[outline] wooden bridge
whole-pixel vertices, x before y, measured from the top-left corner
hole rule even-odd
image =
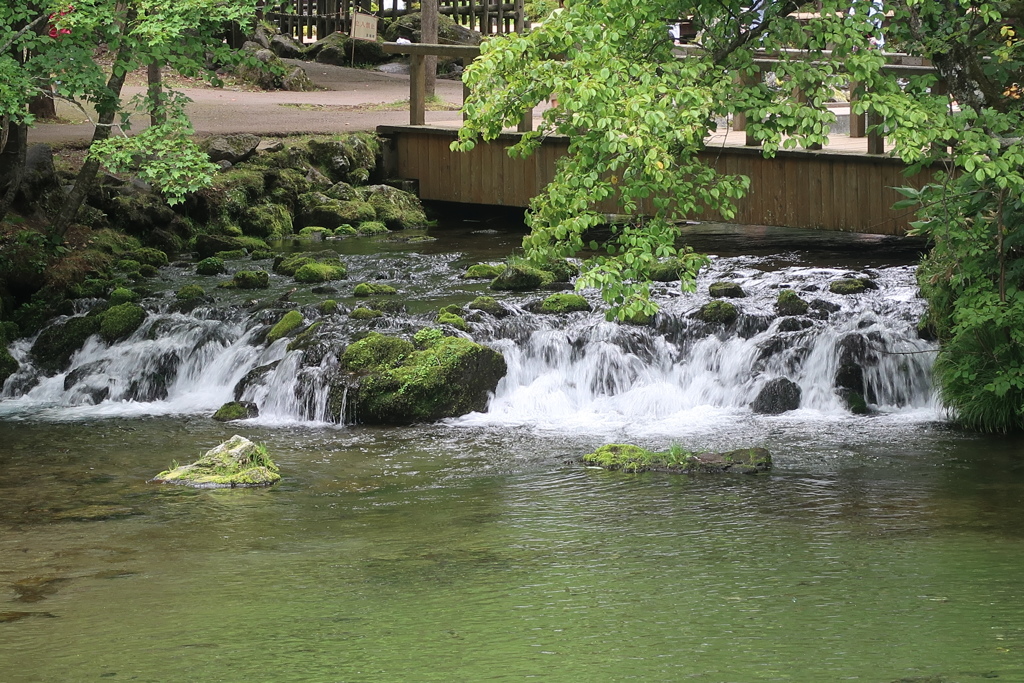
[[[743,119],[735,117],[729,132],[711,135],[701,156],[722,173],[747,175],[752,181],[748,195],[737,204],[738,212],[733,223],[894,235],[906,233],[914,212],[892,210],[892,205],[902,198],[892,187],[924,184],[932,177],[927,170],[911,178],[904,177],[905,163],[886,155],[885,141],[877,134],[867,135],[864,118],[849,114],[850,134],[831,135],[829,144],[821,150],[779,151],[774,158],[766,158],[743,130]],[[568,152],[569,138],[549,135],[537,152],[525,159],[512,159],[506,152],[533,124],[533,112],[526,112],[518,130],[509,130],[490,143],[479,142],[471,152],[451,152],[450,145],[457,137],[461,121],[424,124],[423,55],[461,56],[468,61],[480,53],[478,47],[386,44],[385,50],[412,54],[410,126],[379,126],[377,132],[385,141],[385,164],[388,177],[416,181],[420,198],[425,200],[519,207],[526,207],[554,176],[556,160]],[[915,74],[928,65],[894,63],[891,68]],[[710,211],[693,219],[719,220],[712,206]],[[616,213],[615,205],[609,203],[598,208],[606,213]]]

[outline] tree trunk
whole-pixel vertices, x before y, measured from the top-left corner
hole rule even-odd
[[[148,65],[147,75],[148,77],[148,96],[151,102],[151,107],[150,120],[151,126],[157,126],[163,124],[166,120],[166,113],[162,110],[163,104],[162,71],[161,64],[155,60]]]
[[[436,44],[438,40],[438,0],[421,0],[421,43],[429,43]],[[435,96],[437,67],[437,56],[433,55],[425,57],[426,93],[427,98]]]
[[[5,218],[16,196],[22,180],[27,150],[27,135],[28,129],[27,125],[10,122],[7,126],[6,141],[0,153],[0,222]]]
[[[56,107],[51,84],[47,84],[45,92],[31,99],[28,106],[30,112],[36,119],[47,120],[57,119]]]
[[[72,189],[52,224],[50,237],[53,244],[60,244],[94,182],[100,167],[100,161],[89,155],[79,172]],[[120,108],[120,95],[127,73],[125,67],[126,61],[123,54],[119,52],[115,58],[110,78],[107,83],[108,92],[97,105],[98,119],[91,142],[93,143],[104,140],[110,137],[113,123]]]

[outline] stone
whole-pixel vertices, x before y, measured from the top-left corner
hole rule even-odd
[[[764,385],[751,405],[752,410],[756,413],[773,415],[778,414],[799,408],[802,394],[800,387],[792,381],[786,378],[776,378],[769,381]]]
[[[283,59],[296,59],[301,58],[304,48],[290,36],[283,34],[277,34],[270,38],[269,47],[275,54]]]
[[[33,343],[30,353],[36,365],[45,372],[56,372],[66,368],[72,355],[82,346],[89,337],[100,332],[100,316],[77,316],[44,328]]]
[[[161,483],[166,483],[189,486],[195,488],[225,488],[270,486],[280,480],[279,468],[268,455],[265,447],[257,444],[239,435],[234,435],[231,439],[208,451],[196,462],[161,472],[151,481]]]
[[[376,283],[361,283],[356,285],[353,292],[354,296],[359,297],[386,296],[392,296],[397,294],[397,290],[393,287],[389,285]]]
[[[480,311],[497,318],[505,317],[510,315],[510,311],[500,304],[497,300],[492,297],[486,296],[479,296],[468,304],[467,308],[472,311]]]
[[[868,289],[867,282],[870,281],[866,278],[844,278],[830,282],[829,286],[829,290],[833,293],[844,295],[858,294]]]
[[[504,271],[505,266],[497,264],[481,263],[469,266],[461,277],[464,279],[485,279],[492,280],[500,275]]]
[[[555,280],[552,274],[524,264],[511,264],[506,266],[502,273],[491,282],[490,288],[495,290],[522,291],[536,289]]]
[[[296,310],[292,310],[285,314],[271,329],[267,335],[267,342],[272,343],[286,336],[293,332],[302,325],[304,319],[302,313]]]
[[[591,311],[592,308],[585,298],[577,294],[559,293],[548,296],[540,305],[540,310],[542,313],[555,314],[561,314],[582,311]]]
[[[755,474],[766,472],[772,468],[771,452],[759,447],[735,449],[731,451],[694,453],[678,447],[674,447],[665,452],[653,452],[631,444],[607,444],[584,456],[582,460],[585,464],[612,470],[631,472],[651,471],[678,474],[691,474],[732,473]]]
[[[468,45],[480,45],[483,37],[481,33],[464,27],[445,15],[439,15],[437,27],[439,41],[445,44]],[[418,12],[404,15],[392,22],[384,32],[384,38],[389,41],[394,42],[400,37],[415,43],[422,42],[420,32],[421,16]]]
[[[232,282],[239,289],[265,289],[269,287],[269,275],[266,271],[260,270],[244,270],[235,272]]]
[[[243,133],[242,134],[220,135],[212,137],[206,142],[206,150],[211,161],[215,163],[225,159],[234,165],[247,160],[253,156],[261,140],[260,136]]]
[[[376,218],[386,224],[389,230],[400,230],[426,226],[427,219],[419,199],[412,194],[388,185],[378,184],[361,188],[359,192],[367,203],[372,206],[376,214]]]
[[[314,91],[318,88],[308,76],[303,68],[296,67],[281,79],[281,89],[286,91],[297,92],[310,92]]]
[[[694,316],[698,319],[708,323],[728,325],[736,321],[738,317],[738,310],[733,304],[718,300],[714,300],[703,305]]]
[[[224,422],[247,419],[258,417],[259,413],[257,405],[253,402],[231,401],[221,406],[211,418],[217,421]]]
[[[393,56],[384,52],[380,41],[352,40],[346,35],[339,32],[324,37],[306,49],[306,57],[310,58],[319,63],[348,67],[353,64],[353,46],[354,48],[354,62],[358,65],[378,65],[392,60]]]
[[[709,293],[712,298],[743,298],[747,296],[739,284],[731,281],[722,280],[709,284]]]
[[[804,300],[792,289],[785,289],[779,293],[776,303],[776,310],[780,316],[793,316],[806,314],[810,305]]]

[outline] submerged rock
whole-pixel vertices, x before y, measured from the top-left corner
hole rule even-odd
[[[795,383],[787,378],[775,378],[765,384],[751,405],[753,412],[761,414],[778,414],[799,408],[803,390]]]
[[[247,419],[258,417],[259,411],[255,403],[251,402],[232,401],[221,406],[212,417],[212,419],[222,422]]]
[[[240,435],[235,435],[229,440],[210,450],[194,463],[178,467],[159,473],[152,481],[160,483],[168,483],[189,486],[196,488],[224,488],[269,486],[280,480],[279,468],[271,459],[263,445],[258,445]]]
[[[654,471],[683,474],[728,472],[750,474],[766,472],[772,468],[772,457],[766,449],[758,447],[738,449],[720,453],[712,452],[694,453],[678,447],[662,452],[653,452],[631,444],[608,444],[583,457],[584,463],[612,470],[620,470],[630,472]]]

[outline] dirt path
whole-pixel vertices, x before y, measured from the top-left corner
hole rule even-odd
[[[187,107],[196,132],[201,135],[243,132],[271,135],[298,133],[333,133],[374,129],[379,124],[397,125],[408,123],[408,109],[375,109],[373,105],[398,102],[409,99],[409,76],[290,60],[285,60],[303,67],[316,85],[324,90],[306,93],[281,91],[263,92],[207,88],[190,88],[183,91],[194,101]],[[33,126],[29,134],[29,143],[44,142],[56,145],[89,141],[94,129],[81,111],[66,103],[58,102],[58,114],[70,123],[44,123]],[[438,79],[436,91],[438,97],[454,105],[460,105],[462,100],[462,82]],[[426,116],[428,122],[450,120],[458,117],[453,111],[428,112]],[[145,88],[125,86],[123,99],[127,100]],[[133,117],[133,131],[145,128],[148,118]]]

